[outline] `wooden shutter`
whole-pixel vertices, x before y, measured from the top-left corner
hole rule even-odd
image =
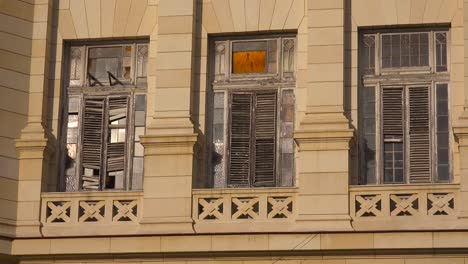
[[[98,190],[100,186],[100,179],[102,172],[101,168],[102,160],[102,146],[104,133],[103,124],[104,116],[105,98],[86,98],[84,103],[83,134],[82,157],[82,166],[85,170],[85,174],[82,178],[82,188],[85,190]],[[86,173],[86,169],[92,170],[92,175]]]
[[[383,127],[383,131],[384,137],[389,135],[396,136],[403,136],[403,87],[393,87],[391,88],[384,88],[382,92],[382,111]]]
[[[275,186],[276,156],[276,97],[277,95],[275,91],[270,93],[258,93],[255,98],[255,128],[254,136],[255,144],[255,164],[253,185],[257,186]]]
[[[389,87],[382,90],[382,102],[383,150],[383,183],[404,183],[404,172],[403,163],[404,159],[403,155],[404,139],[404,128],[403,87]]]
[[[410,166],[409,164],[410,183],[426,183],[431,181],[430,171],[431,173],[431,151],[430,132],[429,118],[430,120],[429,93],[429,88],[425,87],[411,87],[409,90],[409,158]]]
[[[107,172],[123,171],[125,166],[125,142],[117,142],[113,143],[109,141],[107,145]],[[109,123],[113,120],[117,120],[127,118],[128,104],[128,97],[120,97],[116,98],[112,96],[109,100]]]
[[[250,165],[251,151],[251,136],[252,114],[252,94],[246,93],[233,93],[231,96],[230,138],[229,174],[228,179],[228,185],[235,186],[250,186],[250,177],[251,169]]]

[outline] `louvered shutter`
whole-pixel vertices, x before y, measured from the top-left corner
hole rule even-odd
[[[383,143],[384,174],[383,181],[386,183],[404,183],[403,153],[404,143],[404,124],[403,91],[403,87],[387,87],[382,90],[382,111]]]
[[[399,87],[393,87],[391,88],[384,88],[382,92],[382,106],[383,128],[383,132],[384,136],[403,136],[403,88]]]
[[[431,154],[430,129],[429,121],[430,117],[429,97],[429,88],[425,87],[410,87],[409,92],[409,171],[410,183],[427,183],[431,181]]]
[[[229,168],[228,185],[233,186],[250,186],[250,177],[251,169],[250,164],[251,154],[251,136],[252,114],[252,94],[244,93],[234,93],[231,95],[230,130],[230,145]]]
[[[277,95],[275,91],[271,93],[258,93],[255,98],[255,128],[254,136],[255,144],[255,161],[254,178],[253,182],[254,186],[275,186],[276,156],[276,97]]]
[[[83,136],[82,155],[82,166],[84,170],[84,174],[82,177],[82,188],[85,190],[98,190],[100,187],[100,182],[102,171],[101,167],[102,161],[102,156],[103,128],[105,98],[86,98],[84,101]]]
[[[123,171],[125,166],[125,142],[109,142],[107,145],[107,172]],[[128,97],[110,97],[109,100],[109,123],[114,120],[118,120],[122,119],[127,118],[128,102]]]

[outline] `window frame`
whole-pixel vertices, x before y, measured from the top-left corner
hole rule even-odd
[[[147,96],[147,81],[138,81],[137,71],[138,47],[145,44],[149,49],[149,39],[133,39],[118,41],[77,41],[64,44],[64,61],[62,79],[64,89],[62,98],[61,111],[62,121],[60,127],[60,143],[61,147],[60,164],[60,189],[67,192],[67,179],[66,166],[67,152],[68,116],[72,113],[78,117],[76,155],[74,167],[74,188],[73,192],[118,191],[141,190],[142,186],[135,189],[133,185],[134,175],[134,160],[141,157],[135,155],[136,145],[141,143],[136,141],[136,129],[140,127],[146,128],[146,114],[143,126],[136,125],[137,97],[143,95],[146,112]],[[106,102],[103,111],[103,119],[101,124],[103,132],[103,143],[99,146],[102,150],[101,157],[100,174],[100,188],[96,190],[84,189],[82,185],[84,172],[82,156],[83,152],[85,101],[89,99],[102,99]],[[131,82],[122,81],[117,84],[103,82],[102,85],[89,85],[88,75],[89,49],[94,48],[119,47],[132,46],[131,59]],[[111,144],[109,136],[113,125],[109,123],[109,98],[127,98],[126,113],[126,119],[125,126],[124,156],[123,177],[123,189],[111,188],[106,188],[106,177],[103,173],[107,170],[108,163],[104,162],[107,158],[105,145]],[[79,48],[81,52],[80,65],[81,71],[81,77],[78,84],[72,84],[70,72],[72,51],[73,48]],[[74,97],[78,104],[76,111],[69,112],[69,103]],[[148,58],[149,50],[146,57]]]
[[[256,187],[251,183],[247,186],[228,185],[229,174],[230,141],[231,97],[232,93],[246,93],[267,92],[276,91],[276,114],[275,125],[276,129],[275,146],[275,185],[270,187],[276,188],[281,187],[282,181],[280,165],[281,153],[281,115],[282,103],[281,103],[283,91],[290,90],[294,96],[295,84],[295,77],[297,65],[297,40],[295,34],[288,33],[284,34],[241,36],[236,36],[232,37],[218,36],[212,37],[209,41],[209,56],[211,56],[211,88],[207,94],[208,100],[207,109],[215,109],[214,100],[215,94],[223,94],[224,123],[223,134],[224,139],[223,160],[223,174],[222,179],[216,179],[214,171],[215,164],[211,162],[214,151],[213,140],[213,131],[214,127],[213,120],[213,111],[207,115],[207,121],[206,125],[208,142],[207,153],[208,182],[209,188],[258,188],[266,186]],[[268,57],[266,60],[266,73],[243,73],[233,74],[232,56],[233,44],[240,42],[247,42],[268,41],[273,39],[277,40],[276,57],[276,73],[268,73]],[[289,72],[284,72],[284,50],[283,43],[287,40],[292,40],[292,47],[288,51],[289,58],[293,60],[291,68]],[[293,163],[292,181],[291,186],[295,185],[295,166]],[[220,42],[224,47],[219,49]],[[293,156],[295,151],[293,146]],[[251,175],[251,180],[255,175]],[[250,160],[255,159],[252,156]]]
[[[429,95],[430,157],[431,162],[430,166],[431,170],[430,177],[431,181],[426,184],[441,183],[448,183],[453,181],[453,144],[452,119],[448,118],[449,175],[447,181],[439,180],[437,161],[437,135],[438,131],[437,122],[437,99],[436,90],[439,84],[447,84],[448,116],[451,114],[451,97],[450,93],[451,89],[450,77],[451,71],[450,59],[451,31],[446,25],[439,27],[409,28],[383,29],[362,29],[359,33],[359,67],[358,74],[360,78],[358,90],[359,106],[363,103],[363,89],[368,89],[372,87],[375,91],[375,153],[375,183],[369,183],[381,185],[416,184],[410,183],[409,160],[409,132],[404,131],[403,141],[404,145],[404,181],[391,183],[384,180],[383,147],[384,143],[382,125],[382,92],[385,87],[402,87],[404,91],[403,106],[404,115],[403,120],[405,130],[409,127],[409,101],[408,88],[413,87],[428,87]],[[382,34],[420,33],[420,32],[428,32],[429,38],[429,45],[428,49],[429,55],[429,66],[417,67],[404,67],[383,69],[382,54]],[[368,179],[364,178],[366,174],[366,163],[364,151],[361,146],[364,135],[363,113],[359,110],[359,142],[359,184],[369,185]],[[363,38],[368,35],[374,35],[375,50],[373,74],[368,73],[368,68],[363,67],[362,61],[364,49]],[[446,51],[447,71],[437,71],[436,52],[435,48],[436,42],[435,33],[446,33]]]

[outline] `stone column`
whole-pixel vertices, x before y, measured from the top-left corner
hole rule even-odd
[[[459,148],[460,179],[460,197],[459,201],[460,209],[459,218],[465,221],[461,222],[464,228],[468,227],[468,203],[465,201],[468,201],[468,73],[465,69],[464,83],[464,93],[465,97],[464,110],[459,119],[453,122],[455,124],[454,128],[454,132]],[[465,0],[463,4],[464,14],[464,23],[465,29],[468,27],[468,1]],[[464,41],[465,49],[464,60],[465,68],[467,67],[468,63],[468,54],[466,51],[466,47],[468,47],[468,36],[465,30]]]
[[[48,59],[50,48],[50,38],[53,4],[51,0],[45,0],[43,1],[36,1],[33,5],[31,44],[31,57],[28,98],[28,109],[27,124],[21,133],[20,138],[16,140],[16,147],[19,159],[19,174],[16,188],[18,192],[17,199],[16,232],[16,236],[35,236],[40,235],[39,229],[40,205],[40,194],[47,186],[46,178],[49,159],[55,142],[46,127],[47,111],[47,100],[49,65]]]
[[[349,211],[348,174],[349,176],[348,159],[349,142],[354,132],[349,127],[349,122],[344,115],[344,54],[344,1],[314,0],[316,1],[308,1],[308,80],[307,89],[308,93],[306,114],[295,134],[299,152],[298,163],[299,178],[298,185],[300,190],[298,204],[300,208],[298,218],[298,225],[300,229],[315,230],[351,230]]]
[[[155,93],[153,119],[148,126],[146,134],[141,141],[145,148],[144,199],[144,207],[142,223],[142,228],[145,232],[172,233],[182,233],[193,232],[191,214],[191,202],[193,163],[193,150],[197,139],[191,119],[191,96],[193,55],[194,21],[195,0],[160,0],[159,9],[156,64],[156,80],[154,89]]]

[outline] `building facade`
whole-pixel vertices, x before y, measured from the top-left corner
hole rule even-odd
[[[468,35],[465,30],[468,1],[447,0],[5,0],[0,2],[0,263],[59,263],[318,263],[465,263],[468,259],[468,87],[464,66]]]

